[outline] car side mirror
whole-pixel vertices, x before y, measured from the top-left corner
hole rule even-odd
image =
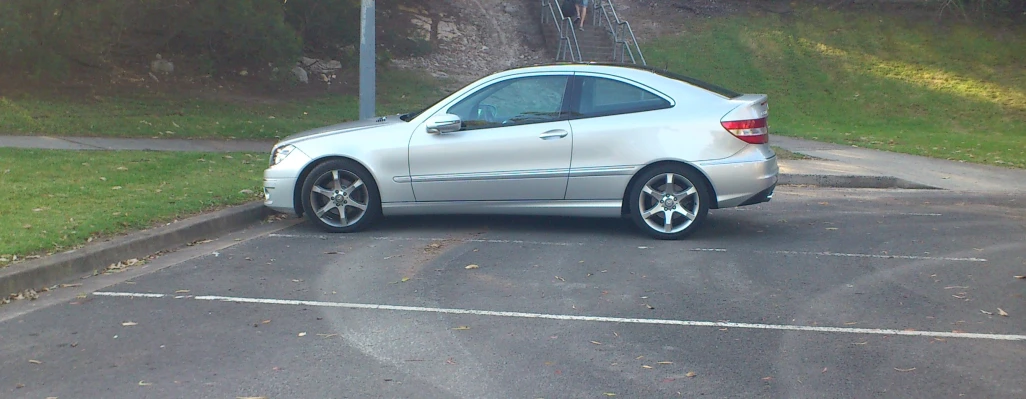
[[[432,134],[441,134],[455,132],[461,130],[462,122],[459,116],[451,114],[441,114],[433,116],[427,120],[425,124],[427,133]]]

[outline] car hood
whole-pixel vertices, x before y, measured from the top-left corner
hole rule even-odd
[[[341,123],[300,132],[286,137],[279,141],[278,145],[291,144],[306,140],[329,135],[348,133],[393,125],[397,123],[406,123],[399,118],[400,115],[390,115],[392,116],[378,117]]]

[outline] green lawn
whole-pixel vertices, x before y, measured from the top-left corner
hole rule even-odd
[[[84,151],[34,150],[0,148],[0,226],[0,267],[7,265],[14,255],[23,256],[70,249],[86,242],[91,237],[112,235],[230,205],[244,203],[262,198],[262,172],[267,164],[267,154],[229,153],[169,153],[134,151]]]
[[[155,94],[130,96],[89,98],[41,98],[30,96],[0,97],[0,134],[22,134],[37,135],[178,138],[219,138],[264,139],[282,137],[303,130],[355,119],[359,115],[357,96],[331,95],[291,102],[280,102],[272,104],[244,103]],[[442,97],[441,82],[429,76],[414,72],[384,71],[379,74],[377,110],[379,114],[407,112],[419,109]]]
[[[804,8],[789,17],[769,14],[693,20],[679,36],[652,41],[643,46],[649,65],[664,68],[746,92],[766,93],[770,99],[772,133],[948,159],[1026,168],[1026,50],[1026,27],[998,29],[947,21],[940,28],[935,21],[914,21],[902,15],[886,15],[867,11],[843,12]]]

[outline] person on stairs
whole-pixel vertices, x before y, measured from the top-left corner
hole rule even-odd
[[[584,31],[583,27],[587,12],[587,8],[589,4],[589,0],[574,0],[577,13],[577,18],[575,22],[578,22],[579,30]]]

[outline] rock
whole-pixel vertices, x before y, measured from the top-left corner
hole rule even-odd
[[[304,83],[309,83],[309,77],[307,71],[301,67],[297,65],[291,71],[294,76],[299,82]]]
[[[151,62],[151,71],[155,73],[161,73],[168,74],[174,72],[174,65],[171,61],[163,60],[161,54],[156,54],[155,60]]]

